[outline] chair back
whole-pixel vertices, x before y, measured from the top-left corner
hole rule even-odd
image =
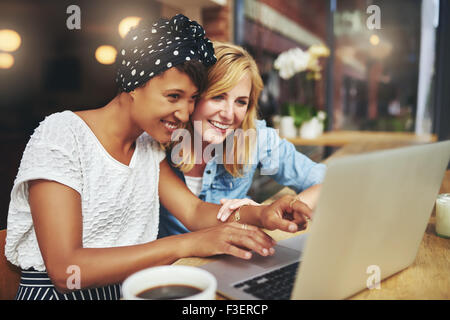
[[[12,264],[6,259],[4,250],[5,248],[7,230],[0,230],[0,300],[14,300],[19,285],[21,272],[20,269]]]

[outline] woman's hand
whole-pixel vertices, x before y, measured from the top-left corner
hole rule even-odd
[[[252,250],[263,256],[273,255],[274,251],[273,247],[276,242],[269,236],[257,227],[236,222],[232,222],[182,235],[191,241],[184,242],[190,246],[191,256],[204,257],[221,254],[227,254],[249,260],[252,256]]]
[[[270,230],[279,229],[288,232],[297,232],[306,228],[308,221],[312,219],[312,212],[311,208],[297,197],[287,195],[265,207],[261,213],[260,217],[261,223],[263,227]]]
[[[223,222],[225,222],[234,211],[241,207],[245,205],[252,205],[257,206],[261,205],[252,200],[247,198],[241,199],[224,199],[226,198],[219,200],[222,205],[222,206],[219,210],[217,217],[217,219]]]

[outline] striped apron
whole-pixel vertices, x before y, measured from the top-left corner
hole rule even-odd
[[[121,288],[120,284],[109,285],[104,287],[79,290],[72,291],[64,294],[57,291],[46,272],[30,270],[22,270],[21,277],[18,290],[16,295],[15,300],[119,300],[121,296]]]

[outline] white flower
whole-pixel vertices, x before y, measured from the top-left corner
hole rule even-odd
[[[296,74],[307,70],[315,72],[315,79],[321,78],[319,74],[321,69],[318,59],[321,57],[325,57],[329,55],[329,49],[322,44],[319,45],[312,45],[306,52],[299,48],[293,48],[281,53],[274,62],[274,66],[276,70],[279,70],[280,77],[286,80],[290,78]]]
[[[319,111],[317,115],[317,117],[320,121],[324,121],[326,117],[326,113],[323,111]]]
[[[319,72],[321,69],[319,62],[319,60],[314,56],[310,56],[310,58],[308,62],[307,69],[308,70],[316,72]]]
[[[308,51],[312,56],[319,57],[325,57],[329,56],[330,52],[328,48],[325,45],[321,44],[315,44],[317,45],[312,45],[308,50]]]
[[[274,65],[275,69],[279,70],[279,74],[281,78],[286,79],[290,78],[297,73],[307,70],[310,58],[310,54],[307,52],[305,52],[299,48],[294,48],[280,54],[276,60],[275,59]]]

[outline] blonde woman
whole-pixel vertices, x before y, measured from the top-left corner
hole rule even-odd
[[[295,146],[280,137],[274,129],[267,127],[265,121],[257,120],[258,108],[257,104],[263,85],[256,63],[246,50],[241,47],[227,43],[214,42],[217,63],[208,70],[208,81],[207,88],[198,101],[188,126],[189,134],[183,137],[182,143],[174,143],[170,151],[171,167],[194,194],[204,201],[223,205],[216,218],[225,222],[235,210],[245,204],[256,204],[251,200],[246,198],[256,169],[260,168],[261,174],[268,175],[280,184],[291,187],[299,193],[299,199],[312,209],[315,207],[326,168],[324,164],[318,164],[296,151]],[[190,231],[163,206],[161,206],[159,237],[189,232]]]

